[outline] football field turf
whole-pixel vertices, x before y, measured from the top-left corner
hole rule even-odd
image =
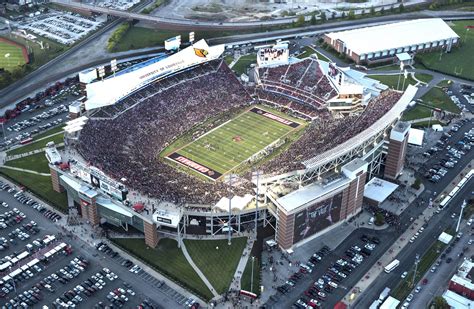
[[[217,179],[226,173],[230,171],[269,145],[301,126],[302,124],[256,107],[246,111],[229,121],[212,130],[190,143],[170,154],[167,158],[185,166],[212,179]]]
[[[25,60],[23,52],[21,47],[14,45],[0,39],[0,68],[9,70],[18,66],[25,64]]]

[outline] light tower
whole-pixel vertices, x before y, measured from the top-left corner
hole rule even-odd
[[[462,206],[461,204],[461,209],[458,220],[455,232],[458,233],[460,225],[460,224],[462,217],[463,211],[466,206],[466,200],[464,200]]]

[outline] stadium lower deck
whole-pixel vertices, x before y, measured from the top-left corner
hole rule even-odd
[[[112,106],[102,108],[90,120],[81,132],[77,149],[84,159],[115,179],[124,179],[127,186],[145,195],[178,204],[190,203],[213,206],[220,198],[229,195],[229,186],[220,178],[275,141],[285,139],[286,134],[304,126],[305,121],[294,121],[291,115],[313,120],[300,138],[262,164],[258,168],[269,175],[302,169],[304,161],[324,152],[365,130],[395,105],[402,93],[385,91],[371,101],[362,113],[336,119],[325,107],[324,100],[337,94],[314,60],[261,72],[263,85],[255,89],[246,89],[222,60],[215,60],[152,83]],[[230,188],[234,195],[242,196],[251,191],[253,186],[244,171],[239,171],[240,175]],[[173,149],[172,145],[198,126],[204,126],[203,130],[189,141]],[[276,107],[271,117],[264,117],[254,112],[259,102]],[[227,119],[226,123],[215,126],[205,122],[215,118]],[[217,181],[203,181],[203,177],[195,177],[200,174]],[[167,159],[159,154],[168,149],[172,150],[166,153]],[[235,118],[236,111],[248,110]],[[287,123],[300,124],[294,128]],[[169,164],[170,159],[180,164]],[[255,93],[254,99],[248,92]],[[273,100],[277,96],[283,100]]]
[[[304,126],[300,122],[289,120],[288,117],[278,115],[266,108],[258,107],[252,107],[232,119],[204,134],[188,144],[174,151],[166,156],[166,158],[189,168],[211,179],[216,180],[225,174],[233,170],[245,162],[259,155],[262,151],[276,143],[287,135]]]

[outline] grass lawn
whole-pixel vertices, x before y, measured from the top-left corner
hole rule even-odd
[[[260,295],[260,263],[256,257],[254,261],[253,278],[253,289],[251,288],[252,286],[251,282],[252,272],[252,259],[250,256],[247,263],[241,279],[241,288],[244,290],[252,292],[258,295]]]
[[[421,73],[416,73],[415,76],[417,79],[425,83],[429,83],[433,78],[433,76],[429,74]]]
[[[407,110],[403,113],[402,118],[404,121],[420,119],[430,117],[431,115],[431,109],[428,108],[424,106],[417,104],[416,106],[409,110]]]
[[[50,203],[54,206],[60,211],[65,213],[67,210],[67,197],[66,193],[58,193],[53,190],[51,183],[51,178],[48,176],[44,176],[38,175],[1,168],[0,173],[1,173],[15,182],[28,188],[32,192],[40,198]]]
[[[399,77],[398,73],[397,75],[368,75],[368,77],[377,80],[390,87],[391,88],[396,89],[398,83]],[[406,78],[405,83],[403,89],[404,91],[408,86],[410,84],[415,86],[416,82],[411,76],[412,75],[408,75],[407,80]],[[400,78],[399,89],[402,89],[403,81],[404,78],[402,73],[402,75]]]
[[[246,55],[245,55],[239,58],[239,59],[232,68],[239,76],[243,73],[246,73],[247,68],[250,67],[251,64],[256,63],[256,54],[254,53]]]
[[[50,172],[47,160],[44,151],[36,154],[5,162],[5,165],[34,171],[42,173],[48,173]]]
[[[415,279],[415,285],[419,282],[424,275],[430,268],[431,266],[436,260],[446,245],[439,241],[434,242],[426,253],[422,256],[417,268],[417,271]],[[390,295],[395,298],[402,301],[407,297],[410,292],[415,286],[410,286],[413,280],[414,270],[409,272],[406,278],[400,281],[398,285],[393,291]]]
[[[388,64],[390,65],[385,65],[373,67],[369,67],[370,70],[385,71],[394,71],[394,70],[398,71],[400,70],[400,66],[397,64]]]
[[[411,127],[412,126],[414,128],[427,128],[433,126],[431,125],[440,124],[442,123],[437,120],[432,120],[430,121],[423,121],[415,123],[412,123]]]
[[[420,54],[416,56],[416,59],[422,63],[426,68],[431,69],[455,76],[464,78],[474,80],[474,66],[466,63],[467,59],[473,59],[471,55],[474,55],[474,31],[466,31],[466,26],[473,25],[474,21],[472,20],[467,20],[463,21],[457,21],[453,22],[454,26],[451,28],[461,37],[461,45],[458,47],[454,47],[450,53],[441,53],[438,51],[430,53]]]
[[[4,41],[0,40],[0,68],[4,69],[9,70],[15,67],[23,65],[26,61],[23,55],[21,47],[14,45]],[[9,55],[9,57],[5,57],[5,55]]]
[[[156,248],[151,248],[146,245],[143,239],[129,238],[117,238],[112,240],[113,242],[142,260],[155,269],[194,292],[203,297],[204,299],[209,300],[213,297],[212,294],[186,259],[180,248],[178,248],[175,240],[164,238],[160,240]]]
[[[224,57],[224,61],[225,61],[227,65],[230,65],[230,62],[231,64],[234,58],[232,55],[228,55]]]
[[[183,240],[189,253],[194,262],[203,273],[218,293],[222,294],[228,290],[247,240],[245,236],[240,238],[233,238],[231,246],[228,245],[227,239],[215,240]]]
[[[125,35],[120,42],[117,43],[114,50],[116,52],[158,46],[164,46],[164,41],[174,36],[181,35],[182,42],[188,42],[189,36],[189,31],[158,30],[141,27],[133,26]],[[235,35],[235,32],[229,31],[200,31],[195,33],[195,42],[203,38],[211,38]]]
[[[444,80],[440,82],[440,84],[439,82],[437,86],[442,88],[446,88],[450,86],[452,83],[452,81],[450,80]]]
[[[460,110],[457,106],[443,90],[435,87],[434,87],[424,95],[420,98],[422,99],[424,104],[445,110],[455,113],[459,113],[461,111]]]
[[[269,145],[289,134],[298,128],[302,127],[301,123],[294,122],[288,119],[255,107],[242,113],[236,117],[181,148],[171,153],[172,159],[177,162],[177,155],[185,157],[203,166],[223,175],[238,166],[243,162]],[[214,179],[219,177],[216,173]]]
[[[301,54],[297,56],[297,58],[302,59],[308,57],[312,54],[317,54],[318,58],[319,59],[328,62],[330,62],[330,60],[325,56],[324,55],[308,46],[306,46],[302,49],[303,51]]]
[[[53,141],[56,145],[62,143],[63,143],[64,138],[64,134],[58,134],[47,138],[34,142],[25,145],[11,150],[7,152],[7,155],[13,155],[25,153],[46,147],[46,144],[51,141]],[[36,140],[39,138],[44,138],[45,136],[40,137],[41,136],[37,136],[33,138]],[[58,132],[52,132],[47,135],[46,136],[48,136]]]

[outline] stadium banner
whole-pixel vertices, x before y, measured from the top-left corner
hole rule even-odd
[[[85,104],[86,111],[114,104],[129,95],[156,80],[200,64],[217,59],[223,54],[225,45],[208,46],[206,40],[200,40],[193,45],[159,61],[125,74],[119,74],[115,77],[102,80],[92,83],[86,85],[87,97]]]
[[[296,128],[300,126],[300,124],[289,120],[274,114],[266,111],[255,107],[250,110],[252,112],[268,118],[278,122],[282,124],[284,124],[293,128]]]
[[[294,225],[294,239],[293,243],[296,243],[340,221],[341,217],[342,192],[337,194],[322,201],[310,206],[303,210],[295,214]]]
[[[201,174],[214,180],[216,180],[222,176],[222,174],[209,168],[198,163],[190,159],[175,152],[167,156],[168,159],[192,169],[197,172]]]

